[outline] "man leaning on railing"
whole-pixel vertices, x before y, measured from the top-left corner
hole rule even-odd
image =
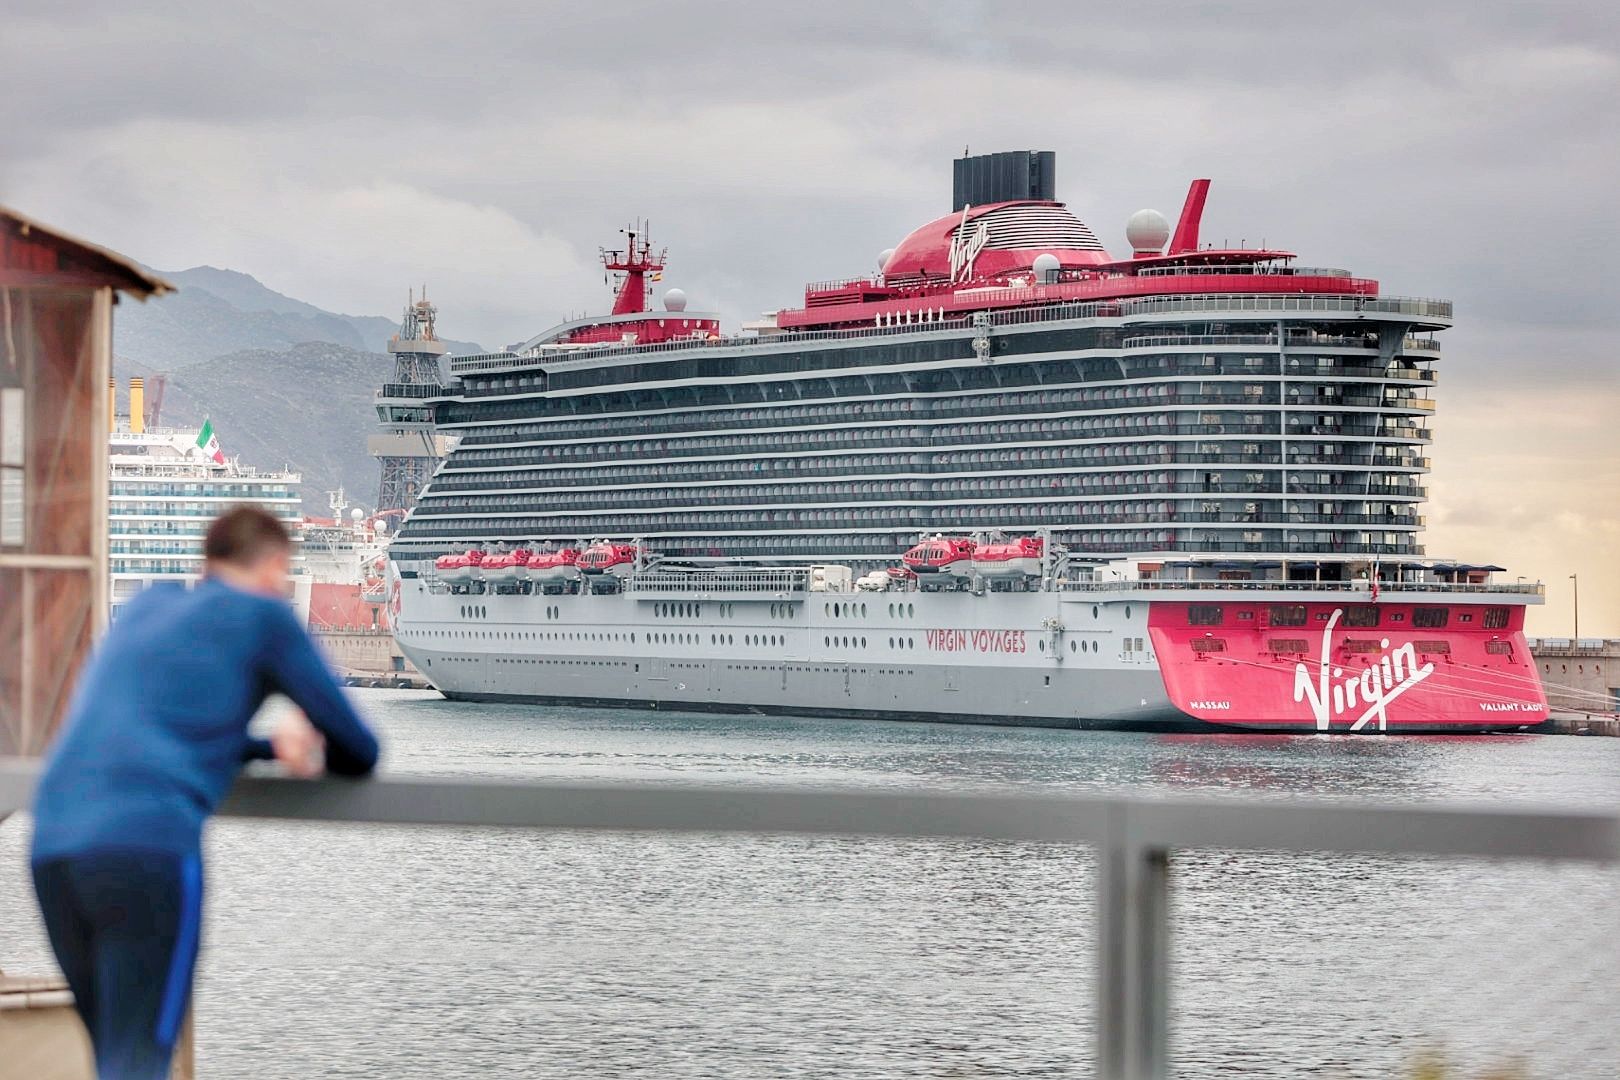
[[[230,509],[211,524],[204,541],[205,577],[191,590],[152,588],[128,603],[81,677],[66,723],[40,778],[33,809],[32,870],[45,928],[92,1042],[100,1078],[159,1080],[166,1076],[179,1026],[187,1010],[199,939],[203,881],[200,851],[202,830],[245,760],[274,758],[296,776],[369,774],[379,758],[377,741],[352,708],[285,599],[292,541],[278,518],[254,506]],[[269,740],[249,738],[247,724],[269,693],[283,692],[308,715],[283,722]]]

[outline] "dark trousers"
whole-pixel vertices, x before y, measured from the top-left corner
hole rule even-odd
[[[203,882],[198,855],[132,850],[110,850],[35,862],[33,878],[49,939],[91,1039],[100,1080],[165,1080],[178,1029],[187,1009],[198,946]]]

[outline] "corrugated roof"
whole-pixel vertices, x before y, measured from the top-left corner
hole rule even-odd
[[[175,286],[152,273],[135,261],[114,251],[70,235],[34,219],[8,206],[0,205],[0,229],[37,244],[43,239],[44,244],[68,256],[70,261],[83,264],[79,272],[89,271],[106,278],[106,283],[141,299],[176,291]],[[58,272],[71,277],[73,269],[10,266],[0,257],[0,274],[9,269],[31,271],[40,275],[43,280]]]

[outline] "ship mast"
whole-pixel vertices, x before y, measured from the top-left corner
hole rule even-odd
[[[627,236],[627,249],[601,249],[601,256],[606,273],[624,273],[624,279],[617,292],[612,315],[636,314],[649,310],[647,300],[647,277],[649,273],[657,275],[664,269],[667,249],[661,249],[654,255],[647,235],[649,223],[642,221],[620,230]]]

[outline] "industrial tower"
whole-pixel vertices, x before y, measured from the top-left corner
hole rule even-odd
[[[380,483],[377,512],[410,511],[446,450],[442,438],[435,433],[432,411],[424,399],[437,394],[442,384],[438,358],[448,350],[435,334],[436,309],[427,299],[425,285],[421,299],[416,299],[413,291],[404,312],[400,332],[392,337],[386,347],[395,359],[393,376],[378,395],[377,408],[383,431],[368,438],[368,451],[380,461]]]

